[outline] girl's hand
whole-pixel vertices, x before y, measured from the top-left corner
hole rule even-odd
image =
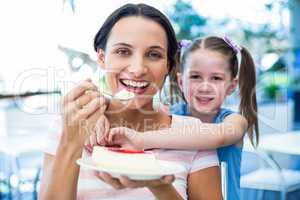
[[[153,180],[130,180],[128,177],[124,176],[117,178],[112,177],[111,175],[105,172],[95,172],[97,177],[106,183],[110,185],[114,188],[116,189],[133,188],[147,187],[148,188],[156,188],[167,185],[172,183],[175,179],[174,175],[168,175],[164,176],[159,179]]]
[[[63,131],[60,143],[63,145],[71,146],[78,150],[82,150],[85,142],[88,138],[92,132],[99,117],[103,115],[107,107],[105,98],[101,95],[97,88],[90,80],[86,80],[81,83],[69,92],[63,99],[63,107],[62,111],[63,117]]]
[[[109,134],[110,125],[108,120],[105,115],[101,115],[97,121],[95,126],[91,134],[85,144],[85,148],[90,154],[92,151],[94,146],[98,145],[103,146],[104,146],[108,143],[106,140],[105,136]]]
[[[116,127],[118,128],[113,128],[108,132],[108,136],[107,134],[106,137],[108,144],[114,145],[118,145],[122,148],[124,149],[135,150],[144,150],[144,143],[142,138],[140,134],[143,134],[132,129],[125,127]]]

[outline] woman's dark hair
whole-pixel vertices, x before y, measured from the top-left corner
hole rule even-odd
[[[239,64],[236,50],[231,46],[222,38],[218,37],[211,36],[201,39],[197,39],[190,44],[187,48],[183,49],[181,53],[179,69],[177,71],[183,73],[185,69],[186,65],[186,61],[191,53],[199,49],[204,49],[218,52],[222,54],[227,57],[229,64],[232,78],[238,78],[240,102],[239,109],[240,113],[245,117],[248,123],[248,129],[247,131],[250,138],[251,142],[254,146],[257,146],[259,139],[259,134],[257,112],[256,87],[256,76],[255,65],[251,55],[245,47],[241,47],[240,53],[241,57],[240,67]],[[184,98],[182,93],[178,91],[178,85],[172,88],[173,93],[179,93]],[[173,76],[172,82],[177,82],[177,77]],[[254,140],[254,132],[255,134],[255,143]]]
[[[174,30],[171,24],[165,15],[155,8],[151,6],[144,4],[126,4],[116,10],[106,19],[104,23],[100,29],[97,33],[94,39],[94,49],[96,52],[99,48],[105,50],[107,41],[111,31],[114,25],[121,19],[125,17],[136,16],[140,16],[154,21],[161,25],[161,26],[165,31],[167,36],[168,46],[167,52],[169,72],[171,72],[175,67],[176,63],[177,49],[178,49],[177,42]]]

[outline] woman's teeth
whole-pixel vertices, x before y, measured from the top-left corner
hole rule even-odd
[[[138,81],[126,80],[120,80],[123,84],[129,87],[138,88],[144,88],[148,86],[149,84],[148,82],[142,81],[136,82]]]

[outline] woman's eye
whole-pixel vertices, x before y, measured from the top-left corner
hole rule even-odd
[[[130,51],[128,49],[120,48],[122,49],[117,49],[116,52],[118,55],[125,56],[130,55]]]
[[[162,57],[161,53],[152,51],[151,50],[148,54],[148,58],[149,57],[152,59],[158,59]]]

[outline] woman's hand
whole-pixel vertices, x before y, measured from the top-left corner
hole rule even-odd
[[[105,137],[109,145],[119,145],[122,149],[137,150],[144,150],[144,144],[143,140],[141,136],[142,133],[140,133],[132,129],[125,127],[116,127],[118,128],[113,128],[108,132],[107,133]]]
[[[172,183],[175,179],[174,175],[168,175],[164,176],[159,179],[153,180],[130,180],[128,177],[124,176],[117,178],[112,177],[111,175],[105,172],[95,172],[97,177],[106,183],[112,186],[113,188],[118,189],[131,188],[135,188],[146,187],[150,189],[157,188],[167,185]]]
[[[70,145],[76,149],[82,149],[85,142],[93,131],[96,123],[100,116],[102,116],[105,111],[107,106],[105,98],[101,95],[97,88],[90,80],[86,80],[81,83],[69,92],[63,99],[63,133],[61,139],[61,144],[66,145]]]

